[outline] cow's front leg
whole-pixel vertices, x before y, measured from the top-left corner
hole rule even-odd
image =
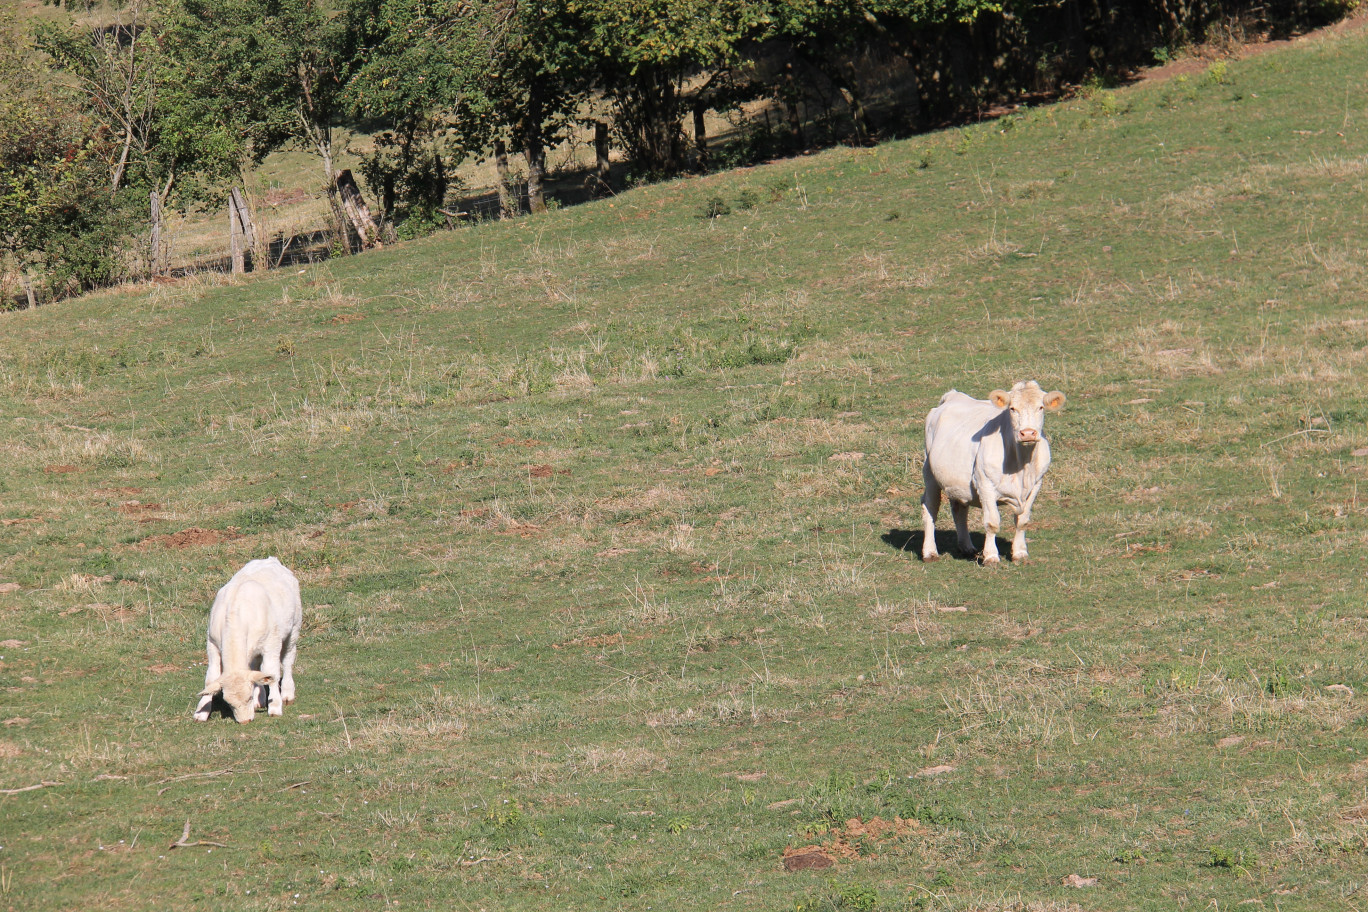
[[[928,466],[924,465],[924,494],[921,502],[924,533],[922,560],[929,563],[939,559],[935,541],[935,523],[941,504],[942,490]]]
[[[985,492],[981,497],[985,534],[985,540],[983,550],[983,564],[988,565],[997,565],[1000,561],[996,540],[996,536],[1001,524],[1001,516],[996,501],[996,492],[989,493]]]
[[[1021,564],[1027,562],[1029,556],[1027,550],[1026,537],[1025,533],[1030,521],[1030,515],[1028,510],[1018,514],[1016,518],[1014,535],[1012,545],[1012,563]]]
[[[205,682],[206,689],[220,678],[222,672],[222,657],[220,649],[210,640],[207,645],[207,666]],[[212,694],[200,698],[193,715],[194,720],[202,722],[209,721],[214,698]]]
[[[1033,504],[1040,490],[1038,483],[1029,494],[1016,517],[1015,530],[1012,547],[1012,563],[1025,563],[1029,558],[1026,540],[1026,531],[1031,522]]]

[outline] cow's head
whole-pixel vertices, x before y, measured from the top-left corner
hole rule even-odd
[[[1065,396],[1061,391],[1044,392],[1035,380],[1017,382],[1010,391],[994,390],[988,398],[994,405],[1007,411],[1015,440],[1020,444],[1033,445],[1041,439],[1045,410],[1056,411],[1065,404]]]
[[[244,724],[253,720],[257,702],[257,686],[268,687],[275,682],[274,676],[258,671],[248,670],[230,672],[221,676],[206,686],[199,696],[212,696],[221,692],[224,700],[230,707],[237,722]]]

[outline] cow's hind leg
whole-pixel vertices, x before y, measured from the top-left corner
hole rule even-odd
[[[952,515],[954,520],[959,548],[963,554],[970,555],[975,553],[968,526],[969,504],[956,501],[951,499],[950,503]]]
[[[292,636],[286,646],[282,659],[282,672],[280,686],[280,691],[284,704],[289,704],[295,701],[296,694],[293,676],[293,666],[297,651],[297,636]]]
[[[925,489],[922,502],[924,537],[922,552],[923,562],[937,561],[939,557],[935,541],[935,522],[940,509],[942,494],[941,488],[928,467],[924,464],[923,471]]]
[[[270,683],[266,685],[267,695],[267,710],[269,716],[281,716],[283,712],[281,689],[282,664],[281,659],[281,643],[268,640],[265,645],[260,669],[263,674],[270,676]]]

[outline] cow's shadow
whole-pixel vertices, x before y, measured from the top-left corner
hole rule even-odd
[[[935,545],[942,558],[948,557],[959,560],[978,561],[982,553],[985,540],[985,533],[971,532],[970,536],[974,549],[974,553],[965,553],[959,549],[957,535],[953,529],[935,531]],[[890,529],[881,536],[882,541],[900,551],[913,553],[920,557],[925,537],[924,532],[899,529]],[[1000,556],[1007,561],[1011,560],[1011,540],[998,536],[996,540]]]

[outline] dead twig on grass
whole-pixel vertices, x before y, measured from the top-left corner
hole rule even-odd
[[[181,836],[177,841],[172,843],[168,848],[189,848],[201,846],[209,846],[214,847],[227,848],[226,844],[215,842],[198,840],[196,841],[189,841],[189,836],[191,824],[188,817]]]
[[[44,780],[37,784],[13,789],[0,789],[0,795],[12,795],[36,790],[48,787],[59,786],[63,784],[63,782]]]
[[[234,773],[236,771],[233,767],[224,769],[206,772],[190,774],[176,777],[167,778],[154,783],[152,785],[159,785],[165,783],[175,783],[198,778],[210,778]],[[159,796],[168,791],[171,786],[167,785],[165,788],[159,789],[158,794]]]
[[[477,865],[487,861],[494,861],[509,857],[513,853],[509,852],[498,856],[483,856],[477,859],[460,861],[460,865],[468,867]]]

